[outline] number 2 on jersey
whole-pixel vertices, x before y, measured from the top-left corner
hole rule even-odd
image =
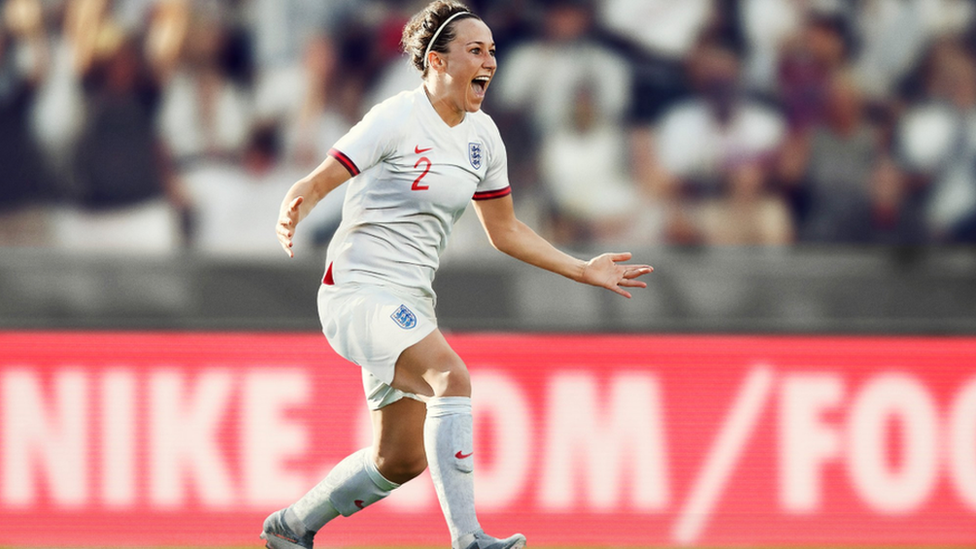
[[[431,167],[432,163],[429,158],[425,157],[421,157],[415,164],[415,168],[419,167],[423,163],[427,163],[423,171],[415,180],[412,185],[411,189],[415,191],[426,190],[430,187],[429,186],[420,184],[421,180],[428,174]]]

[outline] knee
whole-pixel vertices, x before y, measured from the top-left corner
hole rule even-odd
[[[420,475],[427,467],[427,462],[425,454],[422,449],[419,451],[401,451],[386,455],[382,453],[374,457],[378,469],[385,479],[398,484],[402,484]]]
[[[470,397],[471,393],[471,387],[470,376],[466,369],[454,370],[450,370],[437,373],[431,385],[434,395],[438,397],[449,396],[461,396]]]
[[[458,396],[471,397],[471,386],[470,375],[465,365],[457,355],[452,354],[442,358],[441,368],[431,374],[430,379],[427,380],[435,396],[439,397],[448,396]]]

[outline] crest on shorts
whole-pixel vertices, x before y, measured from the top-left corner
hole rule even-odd
[[[483,155],[482,148],[482,144],[480,143],[471,142],[469,145],[469,160],[473,168],[477,170],[481,169]]]
[[[404,305],[402,305],[390,316],[401,328],[409,330],[417,325],[417,317],[411,310]]]

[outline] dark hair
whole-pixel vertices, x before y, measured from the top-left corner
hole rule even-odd
[[[412,65],[426,76],[427,72],[425,65],[425,53],[432,37],[446,20],[458,13],[464,14],[453,19],[447,27],[441,30],[430,50],[445,54],[448,50],[448,45],[456,36],[456,22],[468,18],[481,19],[462,3],[451,0],[435,0],[414,16],[406,25],[403,30],[401,41],[402,48],[410,57]]]

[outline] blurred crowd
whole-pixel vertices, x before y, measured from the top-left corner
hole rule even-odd
[[[517,208],[545,235],[561,245],[781,245],[807,243],[910,245],[976,243],[976,5],[968,0],[468,0],[493,30],[500,64],[485,107],[499,125],[507,145]],[[0,0],[0,245],[134,253],[168,253],[185,249],[228,256],[279,253],[272,228],[280,200],[290,185],[320,163],[333,143],[375,103],[421,82],[398,48],[402,25],[426,2],[382,0]],[[298,235],[308,246],[324,246],[339,222],[342,190],[328,197]]]

